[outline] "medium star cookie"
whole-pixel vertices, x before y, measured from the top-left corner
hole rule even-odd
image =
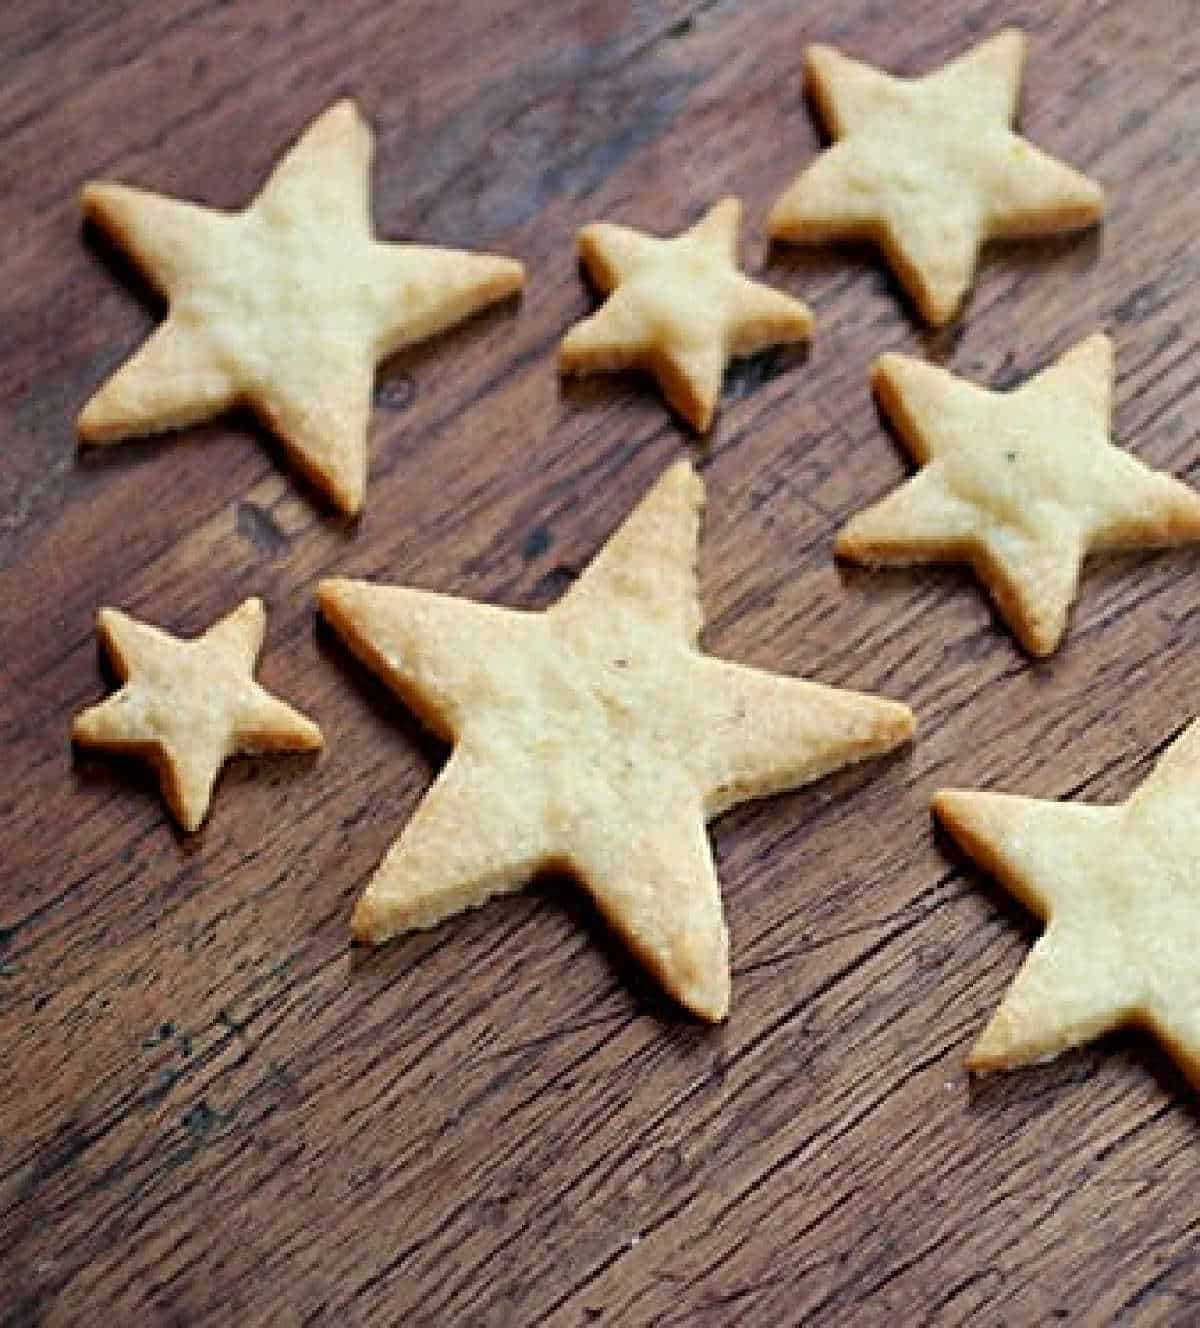
[[[235,753],[320,749],[323,741],[319,727],[254,682],[253,671],[265,634],[265,610],[261,599],[250,598],[195,640],[182,640],[110,608],[99,610],[98,635],[123,684],[118,692],[75,717],[71,738],[81,745],[147,757],[158,771],[163,794],[175,819],[189,832],[197,829],[207,814],[216,777],[227,758]]]
[[[878,243],[923,318],[942,326],[956,314],[973,279],[981,246],[987,239],[1038,236],[1091,225],[1103,215],[1103,195],[1099,186],[1013,132],[1025,46],[1024,34],[1008,28],[930,75],[915,79],[896,78],[817,44],[806,51],[808,88],[834,141],[775,202],[768,223],[772,237],[799,242],[864,239]]]
[[[599,310],[567,332],[560,346],[560,366],[564,373],[581,375],[635,367],[650,372],[658,381],[671,407],[701,433],[710,426],[730,357],[748,355],[774,344],[807,340],[812,330],[811,312],[801,301],[745,277],[737,268],[736,250],[742,203],[726,197],[685,233],[666,240],[606,222],[589,225],[579,233],[580,256],[597,286],[609,296]]]
[[[1113,348],[1108,336],[1095,333],[1013,392],[997,393],[973,385],[936,366],[899,354],[884,354],[873,366],[873,385],[881,405],[922,470],[883,500],[853,517],[838,535],[835,547],[838,555],[875,566],[947,560],[969,562],[989,589],[1003,617],[1029,652],[1042,656],[1054,650],[1064,635],[1084,556],[1091,549],[1166,546],[1200,539],[1200,495],[1176,480],[1150,468],[1110,442]]]
[[[1058,803],[996,793],[941,791],[933,799],[933,810],[961,847],[1047,925],[970,1055],[969,1068],[982,1072],[1040,1062],[1119,1027],[1133,1025],[1148,1029],[1161,1041],[1193,1082],[1200,1087],[1200,722],[1193,722],[1166,752],[1146,782],[1123,803],[1115,806]]]
[[[738,802],[802,785],[840,766],[892,749],[912,735],[914,719],[905,705],[726,663],[698,651],[701,620],[696,562],[703,485],[686,461],[671,467],[560,601],[543,613],[517,612],[416,590],[338,579],[320,584],[320,610],[357,656],[390,685],[434,732],[455,745],[450,759],[358,901],[352,925],[355,938],[373,945],[410,928],[426,928],[497,893],[514,891],[542,870],[564,870],[579,879],[608,921],[674,998],[707,1021],[725,1017],[729,999],[728,939],[705,822]]]
[[[88,183],[83,190],[84,212],[130,254],[171,305],[166,320],[85,406],[79,418],[80,437],[87,443],[108,443],[206,420],[241,402],[249,406],[280,436],[294,463],[346,513],[357,513],[362,506],[367,472],[367,435],[376,362],[390,354],[451,326],[523,285],[523,266],[510,258],[375,240],[370,219],[369,176],[373,137],[351,101],[341,101],[322,114],[281,161],[255,200],[243,212],[225,213],[115,184]]]

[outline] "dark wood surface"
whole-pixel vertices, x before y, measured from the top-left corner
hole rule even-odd
[[[1115,801],[1200,706],[1200,569],[1195,552],[1091,560],[1066,647],[1044,664],[1022,656],[965,570],[865,573],[832,561],[834,529],[906,472],[868,396],[867,365],[882,350],[903,347],[991,385],[1010,386],[1098,327],[1118,342],[1117,437],[1150,462],[1199,484],[1200,8],[1190,1],[1133,4],[600,0],[575,4],[257,3],[29,0],[0,7],[0,738],[0,1323],[272,1324],[1195,1323],[1200,1313],[1197,1099],[1144,1036],[1117,1036],[1042,1068],[970,1083],[962,1057],[1036,934],[1032,922],[932,833],[927,795],[943,783]],[[711,652],[908,700],[921,722],[912,750],[724,817],[712,830],[733,938],[734,1007],[724,1027],[702,1028],[658,997],[566,882],[552,881],[366,957],[348,946],[350,904],[444,756],[315,622],[312,589],[321,574],[369,575],[528,608],[550,603],[669,461],[686,450],[704,462],[710,502],[701,570]],[[243,204],[309,118],[349,92],[377,127],[375,215],[381,235],[513,252],[530,266],[525,296],[394,360],[380,374],[366,515],[347,525],[294,480],[267,437],[241,417],[92,456],[76,451],[72,418],[89,393],[153,326],[159,311],[122,264],[81,230],[76,191],[96,174],[227,207]],[[821,141],[799,87],[804,43],[825,40],[900,72],[922,72],[1008,21],[1032,38],[1021,123],[1033,139],[1107,185],[1111,215],[1095,234],[989,249],[964,319],[936,336],[922,330],[868,251],[766,249],[765,209]],[[770,352],[733,369],[712,442],[698,447],[636,379],[560,386],[555,341],[592,304],[573,257],[575,228],[597,217],[675,231],[727,191],[746,201],[745,267],[811,302],[818,322],[810,353]],[[111,685],[97,657],[92,615],[104,603],[190,634],[253,592],[270,606],[261,680],[323,723],[322,757],[232,762],[202,834],[179,836],[141,766],[70,752],[69,717]]]

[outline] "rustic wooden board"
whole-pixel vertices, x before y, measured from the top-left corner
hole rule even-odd
[[[0,800],[0,1314],[6,1324],[95,1324],[106,1310],[139,1324],[572,1324],[1196,1322],[1196,1098],[1144,1037],[1116,1037],[1043,1068],[971,1084],[962,1057],[1036,933],[1030,921],[931,832],[926,797],[943,782],[1117,800],[1197,708],[1200,569],[1194,552],[1092,561],[1066,648],[1043,664],[1022,657],[965,571],[868,574],[833,563],[832,532],[906,470],[870,401],[865,369],[884,348],[915,349],[983,382],[1009,386],[1099,326],[1118,341],[1118,437],[1151,462],[1200,483],[1196,331],[1200,302],[1200,11],[1192,0],[1143,4],[729,0],[325,4],[28,0],[0,8],[0,724],[8,775]],[[556,880],[366,957],[348,948],[349,906],[444,755],[314,621],[312,586],[323,573],[372,575],[528,608],[551,602],[670,459],[689,449],[704,462],[710,500],[701,574],[713,653],[908,699],[922,724],[911,751],[727,816],[713,827],[734,946],[734,1013],[715,1031],[685,1019],[620,954],[576,892]],[[531,268],[526,295],[390,363],[380,375],[366,515],[347,525],[297,484],[264,434],[242,418],[89,457],[74,448],[73,413],[158,317],[127,268],[80,230],[77,186],[96,173],[220,205],[241,205],[308,119],[342,93],[355,94],[378,129],[375,208],[381,234],[518,253]],[[1010,20],[1032,36],[1022,123],[1033,139],[1106,182],[1112,214],[1096,234],[990,250],[964,320],[938,336],[922,332],[869,252],[766,250],[761,223],[772,197],[820,143],[797,81],[805,42],[825,39],[898,71],[921,72]],[[746,267],[812,302],[818,321],[811,353],[768,353],[734,370],[711,444],[698,448],[636,380],[561,388],[552,361],[557,337],[591,303],[573,258],[573,231],[595,217],[676,230],[729,190],[747,202]],[[102,602],[190,633],[252,592],[271,607],[262,679],[325,725],[322,758],[234,762],[202,834],[179,837],[140,767],[70,753],[69,716],[106,688],[92,621]]]

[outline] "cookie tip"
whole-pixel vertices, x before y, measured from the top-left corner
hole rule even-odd
[[[357,902],[353,910],[350,925],[351,937],[355,944],[373,947],[386,939],[386,931],[378,909],[373,900],[368,896],[363,896]]]
[[[352,582],[345,578],[336,577],[322,579],[317,585],[315,595],[319,610],[327,616],[343,597]]]

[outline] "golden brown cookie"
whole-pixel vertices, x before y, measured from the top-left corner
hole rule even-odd
[[[969,1057],[970,1069],[984,1071],[1037,1063],[1124,1025],[1147,1028],[1161,1041],[1193,1082],[1200,1086],[1200,722],[1193,722],[1167,751],[1144,784],[1117,806],[1059,803],[995,793],[942,790],[932,800],[935,813],[961,847],[1047,925]]]
[[[110,608],[99,610],[98,635],[123,685],[118,692],[74,718],[72,740],[82,745],[146,757],[157,769],[163,793],[174,818],[189,832],[197,829],[207,813],[216,776],[231,754],[320,749],[323,737],[315,724],[255,683],[252,673],[266,633],[263,601],[251,597],[195,640],[182,640]]]
[[[120,185],[89,182],[82,193],[85,213],[127,251],[171,304],[166,320],[85,406],[78,421],[81,438],[87,443],[109,443],[206,420],[239,403],[249,405],[281,439],[296,465],[344,511],[355,514],[362,506],[367,472],[367,437],[376,362],[392,352],[443,330],[523,285],[523,265],[509,258],[375,240],[370,219],[369,187],[372,135],[352,102],[342,100],[322,114],[283,158],[251,206],[238,213],[221,212]]]
[[[812,330],[811,312],[801,301],[745,277],[737,268],[736,249],[742,204],[735,197],[719,201],[694,227],[671,239],[658,238],[621,226],[601,222],[587,226],[579,234],[580,256],[597,286],[609,296],[600,310],[568,331],[560,346],[560,365],[564,373],[580,375],[631,368],[646,370],[657,379],[671,407],[701,433],[710,426],[730,357],[748,355],[774,344],[807,340]]]
[[[1166,474],[1153,470],[1110,442],[1113,354],[1111,340],[1099,333],[1081,342],[1014,392],[998,393],[973,385],[932,364],[897,354],[882,355],[873,368],[873,384],[882,408],[922,469],[888,497],[854,516],[836,537],[838,555],[872,565],[900,565],[932,561],[968,561],[991,592],[999,610],[1026,649],[1039,656],[1053,652],[1064,635],[1084,556],[1092,549],[1166,546],[1200,539],[1200,495]]]
[[[516,890],[542,869],[564,870],[577,877],[611,925],[675,998],[706,1020],[723,1019],[729,1000],[728,940],[705,821],[737,803],[801,785],[843,765],[889,750],[910,737],[914,717],[905,705],[738,666],[699,653],[701,621],[696,562],[703,485],[687,462],[672,466],[558,604],[541,614],[507,610],[422,591],[339,579],[320,584],[320,610],[363,662],[385,680],[435,733],[454,744],[452,756],[360,898],[352,923],[355,938],[373,945],[407,929],[424,928],[499,893]]]
[[[896,78],[818,44],[807,49],[807,76],[810,93],[834,141],[775,202],[768,223],[772,236],[795,242],[866,239],[879,245],[923,318],[938,326],[954,317],[974,277],[980,247],[986,240],[1043,235],[1091,225],[1103,215],[1103,193],[1096,184],[1013,132],[1026,39],[1019,31],[1009,28],[931,74],[915,79]]]

